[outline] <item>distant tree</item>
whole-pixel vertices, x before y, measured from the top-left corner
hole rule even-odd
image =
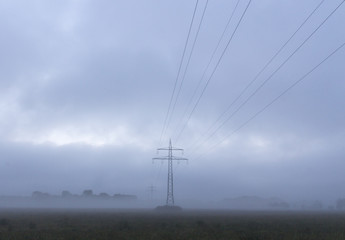
[[[42,199],[50,197],[51,196],[47,193],[45,193],[38,191],[34,191],[32,194],[32,198],[38,199]]]
[[[280,208],[285,209],[290,207],[290,205],[286,202],[278,198],[271,198],[269,199],[268,200],[268,206],[271,207],[276,208]]]
[[[32,194],[32,198],[39,198],[43,193],[39,191],[34,191]]]
[[[100,193],[99,196],[101,198],[110,198],[110,195],[107,193]]]
[[[312,207],[311,205],[312,209],[318,210],[316,209],[322,209],[323,207],[323,205],[321,201],[315,201],[312,203]]]
[[[93,195],[93,191],[91,190],[84,190],[82,196],[85,197],[92,197]]]
[[[345,199],[343,198],[339,199],[338,199],[336,203],[336,208],[339,210],[344,210],[345,208]]]
[[[63,192],[62,190],[61,197],[65,198],[72,197],[72,194],[68,191],[64,190]]]
[[[113,197],[114,199],[121,200],[127,200],[125,201],[132,200],[137,200],[137,196],[133,195],[121,194],[114,194]]]

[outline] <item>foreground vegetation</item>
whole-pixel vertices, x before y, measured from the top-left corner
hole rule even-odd
[[[290,239],[325,239],[345,239],[345,213],[285,212],[246,212],[232,211],[224,212],[218,211],[214,212],[208,211],[184,211],[177,213],[160,213],[152,211],[79,210],[4,210],[0,210],[0,239],[89,239],[217,239],[251,240]]]

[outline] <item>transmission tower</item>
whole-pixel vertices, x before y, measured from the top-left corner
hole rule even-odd
[[[167,189],[167,194],[166,205],[169,206],[174,206],[174,202],[173,183],[173,161],[187,160],[189,159],[185,158],[177,157],[173,156],[173,151],[182,151],[183,153],[183,149],[177,148],[173,148],[172,146],[171,139],[169,142],[169,147],[165,148],[158,148],[157,151],[168,151],[168,156],[163,157],[159,157],[153,158],[153,162],[155,160],[167,160],[168,162],[168,170]]]
[[[153,186],[152,184],[148,187],[147,188],[147,192],[149,192],[151,202],[153,199],[153,194],[156,190],[157,191],[155,186]]]

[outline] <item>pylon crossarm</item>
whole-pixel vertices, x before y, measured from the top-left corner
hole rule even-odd
[[[169,148],[159,148],[157,149],[158,151],[163,150],[169,150]]]
[[[156,158],[152,158],[152,160],[169,160],[169,157],[158,157]]]
[[[176,148],[172,147],[172,150],[175,150],[184,151],[184,149],[178,148]]]
[[[189,160],[186,158],[184,158],[172,157],[172,160]]]
[[[169,157],[160,157],[158,158],[152,158],[152,160],[169,160]],[[181,158],[175,157],[171,157],[171,160],[189,160],[186,158]]]
[[[159,148],[156,150],[161,151],[159,150],[164,150],[169,151],[170,150],[174,151],[174,150],[178,151],[182,151],[185,149],[177,148],[170,148],[172,149],[168,148]]]

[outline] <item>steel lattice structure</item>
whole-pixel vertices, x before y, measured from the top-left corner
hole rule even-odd
[[[168,151],[168,155],[169,156],[152,158],[152,160],[167,160],[168,162],[168,170],[167,189],[167,194],[166,205],[169,206],[173,206],[174,204],[174,195],[173,186],[174,188],[173,179],[173,161],[185,160],[189,160],[186,158],[177,157],[173,156],[173,151],[182,151],[184,150],[180,148],[176,148],[172,147],[172,144],[170,139],[169,143],[169,147],[165,148],[159,148],[156,150],[161,151]]]

